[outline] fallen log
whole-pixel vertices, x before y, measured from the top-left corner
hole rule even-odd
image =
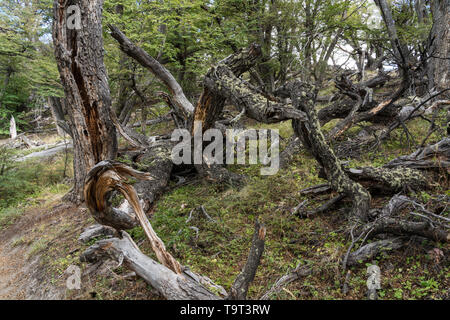
[[[78,239],[81,242],[86,243],[93,239],[97,237],[104,236],[113,236],[116,232],[117,231],[113,228],[99,224],[95,224],[85,229],[81,234]]]
[[[209,278],[195,274],[175,260],[166,249],[164,244],[154,231],[143,210],[135,189],[127,182],[130,177],[142,180],[151,181],[158,180],[158,164],[154,165],[154,160],[146,164],[146,169],[150,170],[152,174],[140,172],[120,163],[111,161],[101,161],[88,174],[85,185],[84,194],[86,205],[96,221],[115,228],[121,237],[101,240],[86,250],[81,257],[82,261],[95,261],[101,258],[110,257],[125,263],[128,267],[150,284],[167,299],[188,300],[212,300],[222,298],[211,292],[219,292],[225,297],[226,293],[223,288],[214,284]],[[245,299],[249,285],[253,279],[263,251],[264,246],[265,228],[258,223],[256,223],[251,250],[245,267],[236,280],[229,297],[231,299]],[[138,223],[142,226],[160,263],[156,262],[142,253],[128,234],[123,230],[135,227]],[[132,207],[134,213],[113,208],[108,201],[110,193],[114,191],[119,191]],[[111,229],[100,226],[85,231],[80,239],[89,239],[98,234],[103,234]],[[168,179],[166,173],[171,171],[171,167],[165,174],[162,180]],[[162,185],[155,184],[153,192]],[[168,169],[163,160],[162,166]]]
[[[416,205],[423,207],[407,197],[396,195],[381,209],[375,209],[372,213],[373,221],[364,225],[359,227],[358,233],[360,238],[374,238],[381,234],[395,236],[397,237],[376,241],[362,246],[353,252],[343,258],[347,266],[355,265],[373,258],[382,252],[402,248],[408,239],[415,237],[423,238],[444,243],[450,241],[450,226],[443,225],[438,221],[441,217],[431,213],[427,216],[412,214],[409,216],[419,217],[420,221],[407,220],[407,217],[399,215],[411,205]]]
[[[376,241],[366,245],[351,253],[348,257],[347,266],[354,266],[373,259],[379,254],[383,252],[394,250],[402,248],[405,244],[405,238],[400,237],[396,238],[389,239]]]
[[[352,168],[344,170],[352,180],[357,181],[367,188],[371,189],[371,192],[378,193],[391,194],[403,191],[417,191],[427,189],[429,186],[429,179],[425,174],[417,170],[402,167],[398,167],[393,169],[368,167],[363,167],[361,168]]]
[[[296,81],[290,83],[291,99],[294,106],[306,114],[307,121],[301,122],[297,120],[293,120],[293,127],[299,137],[302,137],[303,144],[313,155],[323,168],[327,179],[332,187],[336,192],[345,194],[352,199],[353,205],[350,216],[362,221],[366,221],[371,199],[370,194],[359,184],[350,179],[344,171],[341,164],[330,147],[329,147],[321,130],[314,104],[316,94],[314,86]]]
[[[143,254],[131,238],[126,232],[122,231],[121,233],[122,239],[116,238],[101,240],[86,250],[81,257],[82,261],[86,261],[93,262],[106,257],[111,258],[123,263],[148,283],[167,299],[172,300],[216,300],[221,299],[209,290],[201,283],[194,277],[188,270],[184,270],[177,273],[147,256]]]
[[[391,161],[384,166],[386,168],[395,168],[400,166],[407,167],[412,169],[429,170],[447,168],[447,173],[450,167],[450,138],[447,137],[436,143],[417,150],[413,153],[409,155],[402,156]]]
[[[372,193],[391,194],[407,191],[420,191],[432,187],[437,175],[442,173],[449,174],[450,163],[450,138],[446,137],[437,143],[421,148],[409,155],[399,157],[379,168],[369,167],[345,168],[343,170],[351,179],[360,183]],[[327,184],[310,187],[300,192],[303,194],[318,194],[330,192],[331,186]]]

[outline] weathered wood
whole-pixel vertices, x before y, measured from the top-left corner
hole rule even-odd
[[[265,237],[266,233],[266,228],[257,221],[255,224],[255,229],[249,255],[246,263],[242,271],[238,276],[232,286],[230,292],[228,299],[235,300],[245,300],[249,286],[255,277],[256,271],[260,263],[260,260],[264,250]]]
[[[88,249],[80,258],[84,261],[95,261],[107,257],[111,257],[119,261],[123,261],[123,264],[135,272],[160,293],[165,298],[171,300],[216,300],[220,298],[207,289],[199,282],[204,278],[199,276],[193,277],[191,272],[187,272],[175,273],[170,269],[163,265],[158,263],[149,257],[143,254],[131,238],[126,232],[122,231],[122,239],[114,238],[99,241]],[[194,280],[199,279],[200,281]]]
[[[250,69],[261,55],[261,48],[258,44],[253,44],[247,48],[239,50],[221,61],[215,66],[210,69],[205,76],[204,81],[203,90],[195,108],[193,125],[197,122],[201,122],[203,132],[213,127],[214,127],[216,121],[222,112],[225,103],[226,97],[216,91],[216,86],[211,87],[207,84],[215,80],[219,76],[217,68],[225,68],[235,76],[239,78],[242,74]],[[195,132],[196,128],[192,127],[192,132]],[[243,108],[240,104],[239,108]]]
[[[145,149],[145,148],[149,147],[150,143],[146,136],[143,135],[138,133],[131,128],[122,126],[114,112],[111,111],[111,119],[119,134],[133,146],[137,148]]]
[[[400,166],[415,169],[421,169],[430,170],[435,169],[440,170],[443,168],[450,168],[450,138],[447,137],[436,143],[417,150],[413,153],[409,155],[399,157],[387,163],[384,167],[389,168],[395,168]]]
[[[407,209],[409,205],[416,203],[405,196],[400,196],[396,195],[380,210],[376,210],[372,214],[376,220],[361,227],[360,233],[366,234],[371,238],[380,234],[390,234],[400,236],[418,236],[427,238],[435,241],[446,242],[450,241],[450,228],[443,225],[438,221],[434,221],[429,217],[417,215],[421,220],[408,220],[403,216],[399,217],[403,211]]]
[[[440,223],[437,218],[445,218],[436,215],[425,210],[423,205],[418,204],[406,196],[396,195],[382,208],[372,210],[371,215],[374,221],[358,227],[358,240],[364,236],[364,239],[369,238],[373,238],[380,234],[397,236],[398,237],[376,241],[362,246],[350,254],[350,249],[345,257],[343,258],[345,266],[352,266],[373,259],[379,254],[385,251],[394,250],[403,247],[408,239],[414,236],[429,239],[433,241],[446,242],[450,241],[450,226],[446,226]],[[414,220],[408,220],[402,214],[411,204],[420,207],[428,216],[413,213],[409,216],[415,216],[419,217],[420,221]]]
[[[293,121],[293,126],[298,136],[302,137],[304,146],[309,150],[324,169],[328,181],[335,191],[339,193],[344,193],[352,199],[353,203],[352,211],[350,216],[356,218],[361,221],[367,220],[367,216],[370,204],[371,198],[370,194],[359,184],[350,179],[343,170],[342,166],[332,150],[326,142],[321,130],[314,104],[316,93],[314,86],[303,83],[299,81],[295,81],[290,84],[291,98],[294,106],[305,113],[307,118],[307,122]]]
[[[347,261],[347,266],[352,266],[357,265],[364,262],[369,261],[376,257],[379,254],[383,252],[399,249],[405,245],[405,238],[399,237],[395,238],[377,241],[371,243],[363,246],[350,254]]]
[[[132,228],[139,222],[151,243],[152,248],[160,262],[172,270],[177,273],[181,273],[181,267],[177,261],[167,251],[162,240],[158,237],[144,213],[137,194],[133,186],[127,183],[127,178],[131,177],[143,180],[150,180],[154,179],[150,174],[137,171],[120,163],[109,161],[102,161],[95,166],[88,174],[84,190],[84,194],[86,205],[97,222],[110,226],[118,230],[124,230]],[[108,194],[114,190],[119,191],[133,208],[135,216],[131,216],[129,213],[113,208],[107,201]]]
[[[138,181],[134,186],[140,197],[144,211],[147,212],[153,206],[155,201],[161,196],[166,189],[169,183],[172,170],[174,165],[172,161],[171,155],[173,144],[170,140],[164,140],[160,142],[157,142],[149,149],[132,159],[140,171],[151,172],[153,178],[155,179]]]
[[[12,116],[10,122],[10,137],[13,141],[14,140],[17,138],[17,134],[16,123],[14,116]]]
[[[207,88],[222,97],[228,99],[229,102],[244,110],[246,116],[262,123],[275,123],[287,120],[294,119],[301,121],[305,121],[305,113],[294,108],[289,104],[285,104],[272,97],[263,94],[255,87],[248,82],[239,78],[225,65],[219,64],[212,71],[209,77],[205,77],[204,84]]]
[[[44,145],[46,149],[42,151],[36,152],[31,153],[23,157],[17,158],[15,161],[21,162],[29,159],[36,158],[44,159],[49,158],[67,149],[72,149],[73,145],[69,142],[67,143],[63,142],[57,144],[53,146]]]
[[[102,8],[103,0],[77,0],[69,2],[60,0],[54,0],[53,38],[56,60],[67,102],[66,104],[74,145],[74,187],[66,199],[79,204],[83,199],[83,193],[84,181],[87,173],[94,165],[103,160],[115,158],[117,153],[117,140],[115,128],[110,118],[111,99],[106,71],[103,61],[104,54],[102,32]],[[75,5],[79,7],[81,13],[80,18],[80,29],[68,28],[66,13],[69,5]]]
[[[371,192],[389,194],[396,193],[396,192],[413,190],[417,191],[425,189],[429,187],[428,177],[420,171],[402,167],[398,167],[394,169],[367,167],[361,168],[352,168],[344,170],[352,180],[357,181],[366,188],[370,188]]]
[[[430,239],[434,241],[445,242],[443,243],[450,241],[450,232],[430,223],[429,221],[420,221],[420,222],[404,220],[400,218],[391,218],[387,217],[385,218],[381,218],[372,224],[368,224],[365,228],[367,230],[371,229],[370,236],[372,237],[379,234],[389,233],[394,235],[405,236],[405,235],[412,236],[414,235],[424,237]]]
[[[294,270],[289,271],[275,282],[275,283],[259,300],[268,300],[274,295],[281,291],[283,287],[294,281],[298,280],[311,274],[312,273],[312,269],[310,266],[298,264]]]
[[[78,239],[81,242],[86,243],[95,238],[101,236],[111,236],[115,235],[116,231],[115,229],[110,227],[99,224],[95,224],[85,229],[80,235]]]

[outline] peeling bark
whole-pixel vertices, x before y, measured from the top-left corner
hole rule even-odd
[[[129,177],[145,180],[153,180],[154,178],[150,174],[137,171],[120,163],[107,161],[102,161],[95,166],[88,174],[84,190],[84,194],[86,201],[86,205],[96,221],[102,224],[110,226],[118,230],[126,230],[135,227],[138,221],[143,228],[159,261],[168,268],[179,274],[181,273],[181,265],[167,252],[163,243],[154,231],[150,223],[145,215],[136,192],[134,188],[126,182]],[[132,216],[128,213],[112,207],[107,201],[107,197],[112,190],[118,190],[133,208],[135,216]]]

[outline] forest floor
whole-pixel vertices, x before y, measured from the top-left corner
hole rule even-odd
[[[277,279],[300,263],[312,266],[312,274],[287,286],[272,299],[366,299],[367,264],[350,268],[349,291],[345,296],[341,289],[345,277],[339,264],[351,241],[345,231],[346,219],[343,213],[351,203],[345,200],[344,207],[310,219],[301,219],[291,214],[291,209],[304,200],[309,200],[308,207],[312,209],[327,200],[331,195],[310,199],[298,191],[325,181],[317,177],[318,169],[315,160],[305,152],[300,152],[293,160],[289,167],[280,171],[277,175],[264,177],[259,175],[259,166],[232,166],[231,170],[244,174],[249,178],[246,186],[240,189],[228,189],[194,178],[181,186],[172,183],[150,212],[149,218],[155,230],[178,261],[228,289],[245,263],[250,245],[255,219],[259,219],[267,227],[266,246],[261,263],[249,292],[249,299],[257,299],[269,289]],[[133,276],[123,267],[111,262],[94,265],[79,261],[79,256],[95,239],[85,244],[76,240],[84,228],[95,223],[85,207],[73,207],[60,199],[69,190],[71,170],[67,168],[67,157],[71,168],[71,155],[59,154],[47,159],[25,161],[16,168],[10,180],[16,181],[16,189],[10,191],[7,199],[0,199],[0,299],[156,299],[160,298],[144,281]],[[382,299],[450,299],[450,246],[429,242],[411,244],[394,252],[386,252],[375,259],[381,270],[381,289],[378,293]],[[368,165],[379,166],[400,155],[413,152],[401,138],[401,131],[396,131],[377,151],[364,153],[359,159],[350,159],[349,166]],[[82,273],[80,290],[69,290],[66,285],[68,275],[66,271],[72,265],[79,267]],[[129,232],[144,253],[154,257],[142,229],[138,227]],[[440,194],[450,195],[448,188],[440,187],[434,190],[410,195],[426,203]],[[428,129],[426,121],[419,119],[408,123],[409,130],[420,140]],[[202,206],[215,221],[208,221],[199,215],[188,223],[186,221],[191,211]],[[292,134],[290,122],[268,126],[279,130],[284,140]],[[374,207],[382,207],[389,198],[373,198]],[[433,257],[433,250],[440,250],[444,256],[438,260]],[[4,193],[5,182],[0,180],[0,192]],[[431,136],[430,142],[437,141],[441,137]],[[360,128],[356,127],[350,135],[356,134]]]

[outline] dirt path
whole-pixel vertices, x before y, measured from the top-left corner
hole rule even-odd
[[[11,243],[6,244],[2,243],[0,245],[0,300],[20,299],[24,299],[25,294],[21,284],[27,271],[25,265],[20,257],[25,255],[23,248],[15,247],[17,248],[11,248]]]
[[[0,300],[23,299],[63,299],[66,291],[51,284],[41,263],[44,256],[61,238],[64,242],[65,226],[78,221],[83,215],[79,208],[60,203],[59,200],[45,203],[42,207],[26,211],[14,224],[0,231]]]

